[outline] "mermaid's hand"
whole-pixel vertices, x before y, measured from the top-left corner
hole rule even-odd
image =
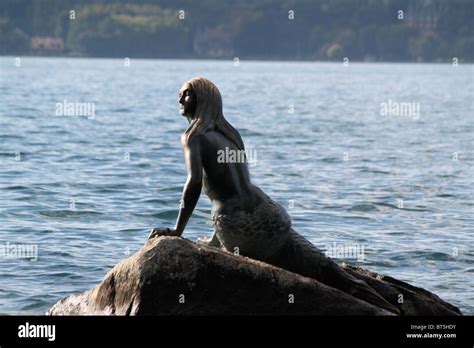
[[[154,229],[151,229],[148,239],[157,238],[155,237],[164,236],[179,236],[179,235],[175,229],[165,228],[167,229],[156,228],[152,228]]]

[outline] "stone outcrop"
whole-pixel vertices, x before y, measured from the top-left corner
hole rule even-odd
[[[100,284],[90,291],[68,297],[59,301],[46,314],[51,315],[303,315],[394,315],[391,313],[317,281],[259,261],[236,255],[211,247],[203,246],[182,238],[174,237],[160,237],[149,240],[145,246],[110,270]],[[401,293],[405,299],[405,304],[399,307],[402,314],[409,315],[441,314],[448,315],[461,314],[457,308],[439,299],[436,295],[402,282],[357,268],[345,265],[347,271],[368,282],[375,289],[385,296],[396,296]]]

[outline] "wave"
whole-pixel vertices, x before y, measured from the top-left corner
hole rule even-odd
[[[95,211],[89,211],[69,210],[57,210],[55,211],[39,211],[39,214],[44,216],[51,217],[69,217],[84,216],[99,215],[103,215],[103,213]]]

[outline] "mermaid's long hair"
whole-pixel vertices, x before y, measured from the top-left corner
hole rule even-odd
[[[239,150],[245,150],[243,141],[240,135],[234,127],[224,118],[221,94],[216,86],[212,82],[205,78],[201,77],[197,77],[188,81],[192,88],[197,98],[195,114],[193,118],[188,116],[189,126],[184,133],[184,135],[188,141],[194,137],[203,134],[209,130],[217,130],[235,144]]]

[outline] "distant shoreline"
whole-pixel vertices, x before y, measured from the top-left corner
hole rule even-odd
[[[23,58],[23,57],[34,58],[61,58],[84,59],[107,59],[122,60],[126,58],[130,58],[132,60],[159,60],[168,61],[172,60],[193,61],[199,60],[206,61],[227,61],[232,62],[235,57],[227,58],[219,58],[179,57],[173,58],[165,57],[127,57],[105,56],[88,56],[66,55],[39,55],[25,54],[21,55],[5,54],[0,54],[0,57]],[[278,59],[256,58],[255,57],[249,58],[244,58],[238,57],[239,61],[248,62],[273,62],[277,63],[281,62],[296,63],[318,63],[339,64],[343,64],[343,60],[321,60],[299,59]],[[452,61],[404,61],[406,60],[396,61],[360,60],[349,60],[349,64],[355,63],[360,64],[368,63],[371,64],[421,64],[426,65],[430,64],[441,65],[452,65]],[[473,65],[474,61],[465,61],[459,60],[458,65]]]

